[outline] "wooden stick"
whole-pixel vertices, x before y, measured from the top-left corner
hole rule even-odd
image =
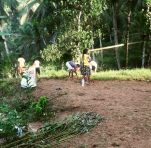
[[[119,45],[115,45],[104,47],[94,49],[90,49],[89,52],[98,51],[106,49],[116,48],[117,47],[121,47],[125,45],[123,44],[117,44]],[[142,43],[144,41],[141,41],[137,42],[133,42],[127,44],[129,45],[134,45],[132,44]]]

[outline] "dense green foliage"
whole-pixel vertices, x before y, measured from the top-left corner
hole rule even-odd
[[[0,108],[0,120],[1,118],[0,125],[0,137],[3,138],[12,139],[18,136],[21,136],[25,133],[23,132],[27,132],[27,126],[29,122],[37,121],[41,120],[48,115],[47,109],[46,108],[48,104],[47,102],[48,102],[47,98],[45,96],[41,96],[38,101],[35,101],[31,99],[26,98],[26,100],[20,100],[20,98],[15,98],[8,102],[6,100],[8,99],[4,98],[0,98],[3,103],[1,103]],[[22,129],[21,130],[21,133],[19,133],[18,128]],[[50,110],[48,111],[50,112]],[[48,114],[50,115],[50,113]]]
[[[98,48],[123,43],[125,46],[114,49],[99,51],[91,54],[92,58],[98,62],[100,69],[114,69],[125,68],[147,67],[151,65],[151,45],[149,40],[151,39],[150,33],[151,31],[151,13],[150,15],[151,4],[151,0],[125,0],[118,0],[114,1],[110,0],[66,0],[50,0],[23,0],[25,1],[17,0],[1,0],[0,5],[0,59],[1,68],[0,71],[1,75],[9,77],[14,75],[15,63],[16,59],[21,52],[24,56],[27,63],[30,63],[32,59],[39,57],[44,65],[52,65],[58,69],[64,68],[64,63],[68,60],[74,59],[78,61],[81,53],[84,48]],[[137,42],[139,43],[128,44],[132,42]]]
[[[36,99],[35,98],[32,94],[33,90],[29,88],[30,89],[21,89],[17,80],[13,79],[15,80],[5,80],[1,81],[0,86],[0,103],[1,101],[0,108],[0,138],[4,138],[9,140],[13,139],[21,134],[18,130],[21,129],[22,134],[27,131],[27,126],[29,122],[38,121],[43,120],[43,121],[47,120],[48,115],[50,119],[51,115],[52,117],[52,106],[50,102],[48,104],[48,99],[46,96],[42,96]]]
[[[54,147],[59,142],[63,141],[68,138],[75,135],[84,133],[88,132],[99,123],[104,119],[98,114],[91,112],[87,113],[80,113],[74,114],[64,119],[63,121],[51,123],[47,123],[36,133],[29,133],[19,139],[15,141],[12,141],[1,147],[3,148],[8,147],[10,148],[15,146],[19,148],[22,147],[31,147],[29,146],[36,147]]]

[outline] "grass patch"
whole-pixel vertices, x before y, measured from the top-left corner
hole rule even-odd
[[[140,81],[146,80],[150,80],[151,76],[151,70],[149,69],[130,69],[132,70],[126,69],[128,70],[114,70],[99,72],[92,75],[92,79],[101,80],[142,80]]]
[[[151,78],[151,70],[149,69],[128,69],[126,70],[114,70],[102,71],[95,73],[94,72],[91,76],[91,79],[98,80],[142,80],[140,81],[146,80],[150,80]],[[42,71],[41,78],[43,77],[56,78],[63,78],[68,77],[68,71],[62,70],[58,70],[60,71],[45,69],[46,70]],[[82,77],[79,71],[78,73],[78,77]]]
[[[42,68],[41,71],[41,76],[39,77],[45,78],[43,77],[48,78],[48,77],[51,78],[64,78],[68,76],[68,71],[62,70],[57,70],[59,71],[55,70],[51,70],[47,68]]]

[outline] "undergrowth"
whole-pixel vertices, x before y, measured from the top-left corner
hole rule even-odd
[[[97,113],[89,112],[91,113],[79,113],[69,116],[62,121],[53,123],[46,123],[43,128],[41,128],[38,132],[33,134],[31,133],[29,133],[25,135],[19,139],[14,142],[15,141],[12,141],[2,146],[2,148],[10,148],[16,146],[17,148],[26,147],[30,147],[34,148],[41,147],[48,147],[50,148],[57,144],[62,142],[67,139],[73,137],[74,135],[81,134],[88,132],[99,123],[104,119]]]
[[[25,89],[20,89],[20,84],[18,79],[11,80],[5,80],[0,86],[0,94],[2,94],[2,97],[0,97],[1,104],[0,105],[0,138],[6,139],[0,148],[23,147],[31,147],[35,148],[40,147],[52,147],[58,143],[58,142],[62,142],[66,139],[78,134],[89,132],[91,128],[92,128],[104,119],[99,115],[95,113],[79,113],[69,116],[65,120],[58,122],[50,123],[50,118],[54,115],[52,107],[50,104],[50,99],[45,96],[41,96],[35,99],[35,97],[31,94],[34,90],[29,88]],[[28,123],[37,121],[41,121],[46,124],[36,133],[32,133],[28,131]]]

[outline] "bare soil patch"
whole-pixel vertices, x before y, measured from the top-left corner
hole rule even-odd
[[[54,105],[53,107],[58,111],[57,116],[58,120],[64,119],[67,115],[72,114],[78,112],[94,112],[98,113],[103,116],[105,120],[96,127],[92,129],[89,133],[84,134],[73,137],[62,143],[57,145],[56,147],[61,148],[113,148],[117,147],[124,148],[151,148],[151,82],[135,81],[94,81],[89,85],[82,87],[79,80],[72,80],[66,79],[62,80],[54,79],[41,79],[38,83],[38,87],[34,93],[36,96],[40,96],[44,95],[52,99]]]

